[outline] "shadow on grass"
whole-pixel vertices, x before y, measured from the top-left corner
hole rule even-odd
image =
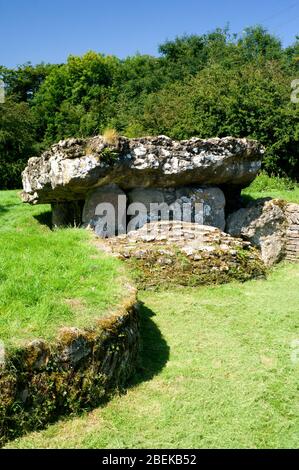
[[[37,215],[34,215],[34,218],[42,225],[44,225],[52,229],[52,213],[50,210],[41,213]]]
[[[251,204],[256,203],[258,200],[266,202],[267,201],[273,199],[270,197],[252,197],[251,195],[247,194],[243,194],[241,197],[242,207],[246,207]]]
[[[155,323],[152,319],[156,314],[144,304],[144,303],[139,302],[140,323],[141,345],[140,362],[135,375],[130,381],[128,385],[129,388],[133,387],[145,381],[149,381],[164,368],[169,358],[170,349],[166,341]]]
[[[139,304],[141,347],[139,362],[134,376],[130,379],[125,387],[118,390],[112,390],[106,394],[95,403],[87,405],[80,410],[69,414],[61,410],[56,414],[49,418],[48,422],[41,422],[38,426],[37,423],[25,425],[24,428],[15,429],[11,428],[8,434],[2,437],[2,443],[0,438],[0,447],[9,441],[17,438],[29,432],[36,431],[40,431],[46,428],[50,425],[62,420],[68,421],[76,416],[81,416],[90,411],[96,408],[106,406],[115,395],[115,391],[121,395],[126,393],[126,390],[131,389],[143,382],[150,381],[153,377],[161,372],[165,366],[169,358],[169,353],[170,349],[167,343],[156,324],[152,319],[156,315],[153,311],[147,307],[144,303],[140,302]],[[46,212],[40,215],[47,215]]]
[[[8,211],[9,210],[5,207],[7,206],[1,206],[0,204],[0,215]]]
[[[0,206],[0,215],[4,213],[8,212],[14,207],[16,207],[20,204],[12,203],[7,203],[9,204],[1,205]]]

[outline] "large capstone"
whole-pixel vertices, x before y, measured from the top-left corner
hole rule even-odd
[[[73,200],[85,200],[88,193],[92,188],[116,183],[124,191],[140,187],[147,188],[175,188],[194,185],[198,187],[204,185],[229,187],[239,190],[252,182],[260,169],[263,152],[263,148],[257,141],[232,137],[204,139],[194,138],[189,140],[175,141],[165,136],[130,139],[122,137],[112,144],[107,143],[102,136],[85,139],[71,139],[60,141],[40,156],[29,159],[28,164],[23,173],[23,201],[31,203],[44,203],[63,202]]]
[[[206,139],[193,138],[189,140],[176,141],[164,136],[131,139],[120,137],[108,142],[101,136],[84,139],[69,139],[61,141],[53,146],[39,157],[30,158],[27,166],[23,173],[23,201],[33,204],[51,203],[53,210],[53,224],[57,226],[75,224],[82,219],[83,225],[92,227],[99,236],[107,237],[123,233],[139,228],[148,222],[164,220],[176,220],[217,227],[223,231],[225,224],[225,215],[239,207],[239,198],[242,188],[248,185],[255,177],[261,166],[263,148],[257,141],[230,137]]]

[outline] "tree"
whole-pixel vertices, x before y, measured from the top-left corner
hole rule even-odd
[[[36,137],[35,132],[35,122],[29,107],[27,103],[16,103],[8,98],[4,104],[0,104],[0,189],[8,189],[16,187],[21,187],[21,173],[25,167],[28,158],[34,155],[35,151],[34,145]]]
[[[215,136],[223,137],[228,135],[253,138],[258,140],[266,146],[266,152],[264,166],[268,171],[288,175],[295,178],[299,178],[299,152],[298,148],[299,122],[299,113],[298,106],[290,102],[290,75],[285,69],[284,64],[279,65],[276,61],[269,61],[258,67],[253,63],[248,63],[231,69],[219,64],[213,64],[205,68],[187,82],[172,84],[158,93],[149,96],[145,105],[142,120],[144,129],[150,133],[154,134],[162,132],[174,138],[183,139],[193,136],[204,138]]]
[[[0,66],[0,75],[6,86],[6,94],[13,97],[16,102],[29,102],[37,91],[49,73],[57,66],[49,64],[39,64],[34,66],[29,63],[27,63],[15,69],[10,69]]]
[[[39,125],[39,133],[44,134],[44,141],[47,145],[57,140],[75,135],[83,135],[93,129],[96,134],[106,123],[111,112],[109,98],[113,89],[113,77],[119,66],[119,60],[114,57],[101,55],[94,52],[89,52],[82,57],[70,56],[66,64],[52,70],[40,87],[31,103]],[[87,126],[86,113],[90,114]],[[92,125],[89,124],[92,116]],[[82,127],[81,122],[85,123]]]
[[[270,172],[287,174],[299,179],[298,156],[298,105],[290,102],[291,80],[298,78],[299,56],[299,41],[298,36],[293,45],[284,49],[278,39],[261,26],[246,28],[241,36],[231,34],[228,27],[199,35],[180,36],[159,46],[160,57],[136,54],[123,60],[91,51],[80,57],[71,55],[65,64],[56,65],[42,64],[34,66],[29,63],[14,69],[0,68],[0,78],[4,78],[8,100],[1,108],[0,131],[0,157],[2,172],[2,185],[15,186],[20,184],[20,172],[26,159],[34,152],[38,153],[56,141],[70,136],[87,136],[101,133],[107,127],[114,127],[121,133],[130,137],[161,133],[181,139],[193,136],[208,137],[229,135],[257,138],[267,147],[264,167]]]
[[[282,48],[281,41],[277,38],[269,33],[265,28],[260,25],[259,26],[251,27],[245,29],[242,37],[238,40],[238,45],[242,50],[242,52],[245,58],[250,61],[263,60],[271,60],[280,59],[282,55]]]

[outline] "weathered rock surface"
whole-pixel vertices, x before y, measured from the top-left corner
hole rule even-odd
[[[285,241],[285,259],[292,261],[299,261],[299,204],[288,203],[285,208],[285,214],[287,222],[286,226]]]
[[[299,260],[299,204],[291,204],[281,200],[273,199],[260,199],[244,208],[240,209],[229,216],[227,220],[226,231],[233,236],[240,237],[251,242],[252,244],[260,249],[262,258],[266,265],[271,265],[280,261],[285,258],[292,260]]]
[[[106,248],[134,265],[139,271],[139,277],[137,281],[141,287],[154,287],[162,285],[195,285],[227,282],[234,279],[243,281],[252,278],[263,276],[265,272],[264,265],[258,252],[249,243],[241,239],[234,238],[214,227],[205,226],[192,223],[172,221],[162,221],[145,224],[141,229],[100,242],[105,244]]]
[[[87,195],[83,210],[82,220],[83,224],[88,225],[93,228],[98,236],[107,237],[114,236],[118,234],[126,232],[126,194],[116,185],[111,184],[107,186],[92,189]],[[105,215],[107,210],[108,217]]]
[[[217,227],[224,231],[225,223],[225,216],[224,212],[225,202],[225,198],[223,193],[219,188],[209,187],[193,188],[195,187],[184,187],[179,189],[171,188],[162,188],[158,189],[152,188],[136,188],[128,193],[128,197],[130,204],[136,204],[136,209],[141,202],[146,209],[146,213],[138,217],[138,227],[133,228],[141,227],[148,222],[163,220],[178,220]],[[133,210],[135,206],[131,206]]]
[[[111,394],[124,388],[135,371],[139,358],[140,335],[139,316],[137,305],[136,289],[128,285],[126,298],[115,313],[110,312],[105,318],[95,319],[94,324],[85,329],[65,327],[60,330],[56,338],[51,343],[45,340],[36,340],[17,349],[7,352],[4,363],[0,363],[0,447],[8,440],[30,430],[38,429],[61,416],[74,413],[99,405],[104,397],[108,398]]]
[[[29,159],[27,168],[23,171],[23,201],[31,203],[52,203],[62,201],[85,200],[87,192],[92,188],[116,183],[121,189],[126,190],[142,187],[169,188],[194,185],[230,186],[239,188],[247,186],[255,177],[260,168],[263,151],[262,146],[255,141],[230,137],[203,140],[198,138],[182,141],[175,141],[165,136],[151,137],[135,139],[119,138],[116,143],[108,144],[102,136],[85,139],[67,139],[54,145],[40,156]]]
[[[82,208],[85,201],[67,201],[65,202],[55,202],[51,204],[52,212],[52,223],[53,227],[68,226],[80,226],[82,219],[81,215],[82,213]]]

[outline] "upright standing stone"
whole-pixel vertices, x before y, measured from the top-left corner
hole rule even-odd
[[[51,204],[52,212],[52,223],[53,227],[80,226],[82,221],[82,208],[85,201],[67,201],[63,202],[56,202]]]
[[[142,214],[138,217],[138,227],[132,227],[133,230],[142,227],[145,223],[163,220],[179,220],[187,222],[192,222],[203,225],[208,225],[216,227],[223,230],[225,226],[225,219],[224,214],[225,200],[223,192],[219,188],[207,187],[182,187],[178,189],[172,188],[138,188],[133,190],[128,193],[129,203],[136,205],[136,210],[139,203],[143,204],[146,209],[146,213]]]
[[[299,204],[290,204],[283,200],[269,199],[259,199],[245,208],[240,209],[228,216],[226,230],[230,235],[243,238],[249,241],[260,249],[263,261],[269,266],[280,261],[285,258],[293,260],[299,261]]]
[[[84,224],[90,226],[94,229],[98,236],[107,237],[121,234],[126,232],[126,194],[116,185],[111,184],[91,190],[88,194],[84,206],[82,219]]]

